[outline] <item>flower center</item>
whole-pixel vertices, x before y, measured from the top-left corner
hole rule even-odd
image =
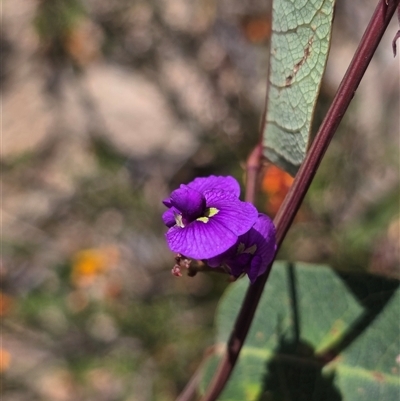
[[[214,216],[219,213],[219,209],[212,207],[211,208],[207,208],[204,212],[204,216],[202,216],[196,219],[198,221],[202,221],[200,222],[207,223],[209,220],[209,218]]]
[[[246,249],[246,245],[243,243],[239,243],[237,250],[237,255],[239,255],[245,253],[252,255],[254,255],[257,249],[257,244],[253,244],[253,245],[247,248]]]
[[[203,211],[202,216],[201,216],[195,219],[196,221],[200,221],[204,223],[208,223],[209,219],[219,213],[219,209],[212,207],[210,208],[206,208],[204,212]],[[187,218],[180,213],[176,213],[174,214],[176,225],[182,228],[183,228],[193,221],[193,220]]]

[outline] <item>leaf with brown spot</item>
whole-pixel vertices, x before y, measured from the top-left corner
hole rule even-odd
[[[274,0],[273,5],[273,16],[270,59],[264,135],[264,156],[278,166],[294,176],[303,160],[310,143],[310,133],[313,115],[328,54],[329,48],[333,15],[334,0]]]

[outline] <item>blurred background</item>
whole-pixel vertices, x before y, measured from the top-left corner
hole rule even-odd
[[[213,344],[213,318],[217,302],[229,280],[218,273],[176,278],[170,274],[175,258],[165,245],[161,200],[175,187],[200,175],[232,174],[243,184],[245,159],[258,140],[258,129],[264,104],[270,19],[268,1],[186,0],[3,0],[1,35],[2,148],[2,247],[0,307],[1,323],[0,369],[2,401],[123,401],[174,400],[197,367],[207,349]],[[392,55],[391,42],[399,26],[394,18],[324,161],[280,253],[279,258],[331,264],[336,269],[363,270],[399,278],[399,62]],[[323,118],[377,1],[368,0],[338,1],[333,31],[332,47],[316,113],[314,132]],[[274,216],[293,179],[275,167],[266,166],[261,181],[257,207]]]

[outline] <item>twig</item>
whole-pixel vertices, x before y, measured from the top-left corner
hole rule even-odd
[[[279,248],[298,210],[329,144],[352,99],[378,45],[395,11],[399,4],[400,0],[390,0],[387,5],[384,0],[380,0],[355,54],[341,83],[325,118],[311,147],[275,219],[275,223],[277,230],[277,243]],[[249,287],[232,331],[225,351],[214,377],[201,401],[215,401],[223,389],[232,372],[248,332],[265,285],[271,269],[267,269],[266,273],[260,277],[254,284]],[[257,176],[253,175],[247,179],[255,180]],[[248,188],[255,188],[255,184],[248,184]],[[254,194],[247,194],[247,198],[254,198]]]
[[[258,174],[259,174],[261,168],[262,152],[262,145],[258,144],[253,150],[248,158],[246,165],[246,183],[245,200],[254,204],[257,185]]]
[[[189,401],[193,399],[196,392],[200,383],[201,376],[203,367],[204,367],[204,359],[203,362],[199,365],[187,384],[176,400],[177,401]]]

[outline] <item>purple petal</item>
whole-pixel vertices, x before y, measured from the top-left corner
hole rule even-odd
[[[172,251],[194,259],[205,259],[212,258],[224,252],[237,242],[237,236],[232,231],[227,230],[225,226],[210,218],[207,223],[200,221],[195,221],[183,228],[176,226],[170,228],[166,234],[167,243]]]
[[[226,251],[221,254],[218,255],[209,259],[206,260],[207,264],[211,267],[218,267],[222,265],[229,260],[235,257],[237,252],[238,241],[235,244]]]
[[[166,207],[170,208],[172,206],[171,203],[171,199],[169,198],[165,198],[162,202]]]
[[[257,221],[249,232],[240,237],[238,241],[245,243],[245,247],[250,247],[255,244],[257,245],[257,249],[247,273],[251,282],[253,283],[257,277],[265,273],[274,256],[276,249],[276,232],[275,227],[271,219],[267,216],[259,213]]]
[[[252,229],[248,234],[247,243],[252,244],[257,243],[257,255],[261,256],[263,260],[263,264],[269,264],[273,258],[276,248],[276,232],[275,227],[272,221],[269,217],[265,215],[260,213],[257,220]]]
[[[221,189],[228,192],[232,192],[237,199],[240,194],[240,186],[236,179],[231,176],[216,176],[212,175],[208,177],[203,177],[197,178],[188,184],[187,185],[192,188],[202,193],[207,190],[214,189]]]
[[[249,266],[252,259],[252,255],[247,253],[243,253],[241,254],[236,256],[235,258],[228,262],[228,266],[231,268],[231,274],[236,277],[240,277],[239,276],[247,271],[247,267]]]
[[[162,218],[164,222],[164,224],[168,227],[172,227],[176,224],[175,215],[175,214],[179,212],[174,208],[172,207],[173,208],[169,209],[163,213]]]
[[[172,192],[170,198],[171,204],[179,210],[186,218],[191,220],[201,216],[204,210],[205,206],[205,200],[201,193],[196,190],[182,184],[180,188]]]
[[[250,230],[250,229],[256,221],[258,216],[258,213],[255,207],[250,203],[241,201],[233,197],[231,193],[221,190],[209,190],[204,192],[204,196],[206,199],[206,206],[211,208],[212,207],[218,209],[218,213],[211,217],[212,220],[217,221],[238,236],[243,234]]]
[[[247,274],[249,278],[251,283],[254,284],[254,283],[258,276],[259,276],[263,273],[262,268],[263,268],[265,272],[267,266],[266,264],[264,269],[263,263],[264,263],[261,257],[257,255],[255,256],[254,256],[248,269],[247,270]]]
[[[220,254],[215,257],[207,259],[207,262],[206,260],[207,265],[213,268],[214,268],[218,267],[222,265],[226,259],[223,255],[224,254]]]
[[[223,264],[228,265],[231,269],[231,274],[238,278],[242,273],[246,272],[251,282],[254,283],[257,277],[265,273],[274,255],[276,249],[275,228],[271,219],[267,215],[259,214],[256,222],[252,228],[246,233],[240,236],[236,244],[223,253],[207,260],[207,264],[211,267],[217,267]],[[239,244],[243,244],[244,253],[237,254]],[[256,245],[255,254],[244,251],[253,247]]]

